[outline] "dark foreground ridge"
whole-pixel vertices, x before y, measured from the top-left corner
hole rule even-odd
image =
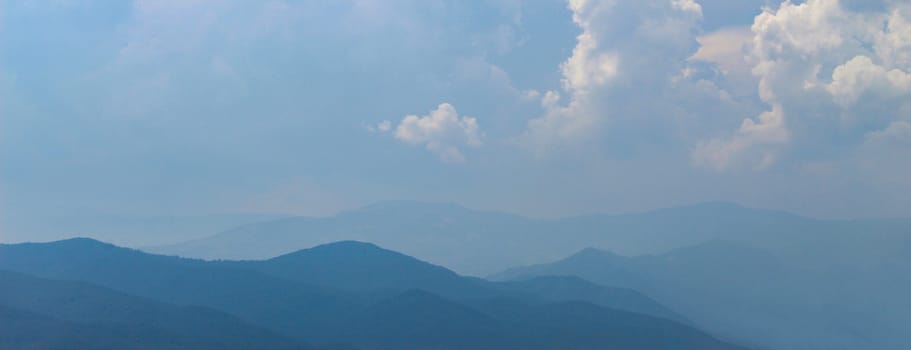
[[[683,321],[681,316],[634,290],[603,287],[582,281],[559,278],[544,278],[521,282],[499,283],[464,277],[443,268],[371,244],[352,242],[330,244],[263,261],[230,261],[212,262],[149,254],[88,239],[74,239],[42,244],[0,245],[0,270],[15,271],[0,273],[0,315],[12,336],[2,338],[14,345],[83,344],[85,348],[267,348],[271,349],[315,347],[326,349],[602,349],[606,348],[724,350],[741,348],[719,341]]]

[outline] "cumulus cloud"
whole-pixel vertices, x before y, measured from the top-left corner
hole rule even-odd
[[[677,9],[692,13],[696,13],[702,16],[702,6],[693,0],[672,0],[671,2],[673,7]]]
[[[694,154],[694,159],[697,163],[707,165],[720,172],[738,164],[743,159],[744,155],[751,152],[750,159],[756,161],[752,164],[755,169],[763,169],[771,165],[776,159],[778,146],[787,142],[790,136],[789,132],[784,126],[781,106],[776,107],[760,115],[758,122],[751,119],[745,119],[734,135],[726,138],[718,138],[703,142],[697,145]]]
[[[759,79],[758,88],[759,98],[771,108],[755,119],[748,119],[733,133],[703,142],[694,149],[693,157],[698,162],[722,171],[735,163],[748,164],[760,168],[768,166],[785,148],[799,154],[803,160],[812,160],[820,154],[827,154],[825,147],[856,147],[863,143],[864,135],[891,127],[895,121],[907,120],[911,107],[911,3],[885,0],[878,6],[849,6],[850,2],[834,0],[809,0],[799,4],[787,1],[776,8],[767,8],[756,18],[752,27],[753,37],[751,57],[754,63],[753,74]]]
[[[448,103],[442,103],[426,116],[408,115],[400,122],[395,131],[394,137],[403,142],[414,145],[424,145],[426,149],[435,154],[444,162],[459,163],[466,161],[461,149],[465,146],[476,147],[481,146],[481,136],[476,118],[467,116],[460,116],[454,106]]]
[[[845,152],[862,146],[872,134],[911,120],[911,2],[883,0],[871,7],[858,2],[831,0],[786,1],[759,11],[751,26],[729,27],[707,33],[702,30],[702,7],[696,1],[672,0],[653,0],[629,2],[569,0],[573,21],[581,30],[571,54],[559,67],[562,77],[560,90],[543,92],[538,98],[544,113],[528,122],[521,140],[537,154],[546,154],[575,145],[589,151],[620,149],[619,154],[642,147],[669,150],[684,148],[693,165],[721,172],[741,169],[766,170],[785,160],[800,162],[825,162],[857,153]]]
[[[687,66],[687,58],[693,54],[697,46],[696,37],[701,16],[701,6],[692,0],[656,0],[623,2],[570,0],[568,5],[574,22],[581,30],[571,54],[560,66],[562,77],[562,92],[550,91],[542,96],[543,115],[528,122],[523,141],[538,153],[547,153],[565,146],[582,143],[604,136],[605,127],[619,130],[621,124],[652,124],[663,118],[672,118],[672,99],[663,94],[678,88],[679,80],[675,80]]]
[[[826,85],[826,89],[833,97],[836,103],[843,108],[847,108],[859,102],[865,93],[890,98],[902,96],[911,91],[911,74],[898,69],[887,70],[885,67],[875,64],[870,57],[861,55],[854,58],[844,64],[837,67],[833,72],[831,82]]]

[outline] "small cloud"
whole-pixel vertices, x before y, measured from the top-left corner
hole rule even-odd
[[[398,125],[395,132],[395,138],[403,142],[414,145],[424,145],[426,149],[440,157],[444,162],[455,163],[461,163],[466,160],[461,150],[462,146],[477,147],[481,146],[479,127],[476,118],[467,116],[459,116],[455,107],[448,103],[442,103],[434,110],[425,116],[407,115]]]
[[[702,9],[701,5],[697,3],[693,0],[672,0],[672,6],[677,9],[685,12],[689,12],[697,15],[701,17],[702,15]]]
[[[522,98],[526,100],[537,100],[541,95],[539,91],[532,89],[528,90],[526,90],[522,92]]]
[[[388,120],[383,120],[375,125],[371,125],[367,127],[368,131],[372,133],[385,133],[390,131],[392,127],[392,123]]]

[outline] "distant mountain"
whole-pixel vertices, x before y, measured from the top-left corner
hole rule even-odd
[[[882,268],[858,269],[845,266],[816,269],[790,265],[783,259],[765,250],[730,241],[712,241],[675,250],[664,254],[635,257],[626,257],[594,249],[588,249],[553,263],[510,269],[491,277],[496,280],[527,279],[536,276],[574,276],[607,285],[631,288],[645,293],[685,315],[695,323],[726,339],[760,348],[779,349],[829,349],[833,348],[902,349],[911,341],[911,315],[908,311],[907,293],[911,292],[911,281],[907,277],[910,270],[899,271]],[[869,295],[877,295],[876,300],[870,300]]]
[[[454,204],[401,201],[386,201],[323,218],[297,217],[239,226],[211,237],[168,246],[145,248],[149,252],[207,259],[264,259],[327,243],[349,240],[370,242],[457,270],[462,273],[488,272],[489,266],[500,267],[514,266],[518,263],[538,261],[534,258],[516,261],[514,255],[506,251],[514,239],[523,232],[528,232],[527,240],[535,235],[537,221],[508,214],[470,210]],[[556,258],[564,254],[546,255],[541,258]]]
[[[99,215],[57,215],[50,213],[43,215],[9,213],[5,211],[4,220],[0,220],[0,232],[4,232],[3,239],[8,242],[35,241],[48,241],[77,236],[86,236],[105,241],[136,246],[153,246],[176,243],[192,239],[204,238],[240,225],[281,219],[289,215],[251,214],[225,214],[190,216]]]
[[[283,337],[250,325],[224,313],[200,307],[174,306],[127,295],[82,283],[45,280],[0,270],[0,339],[0,348],[9,349],[49,348],[110,349],[120,348],[141,349],[305,349],[303,346]]]
[[[495,283],[480,279],[461,276],[443,267],[427,263],[406,255],[379,247],[373,244],[353,241],[346,241],[323,245],[262,261],[222,261],[217,263],[234,268],[247,269],[291,281],[322,286],[355,293],[387,296],[414,289],[424,290],[449,298],[461,300],[509,295],[518,298],[543,302],[564,301],[585,301],[601,306],[640,313],[685,322],[685,318],[634,290],[599,286],[580,279],[562,278],[537,278],[529,281]]]
[[[367,241],[471,275],[486,275],[511,267],[556,260],[588,247],[606,249],[627,255],[655,254],[716,239],[748,243],[807,266],[824,266],[833,261],[859,265],[875,264],[883,256],[895,253],[911,235],[911,219],[855,220],[817,220],[783,212],[748,208],[728,203],[709,203],[623,215],[591,215],[549,220],[530,219],[510,214],[472,210],[451,204],[392,201],[379,203],[326,218],[296,217],[239,226],[210,237],[175,245],[151,248],[152,252],[210,259],[263,259],[326,243],[345,240]]]
[[[664,318],[607,308],[582,301],[565,302],[557,300],[579,300],[587,298],[621,307],[630,301],[630,308],[665,312],[660,305],[650,305],[651,299],[631,291],[619,293],[606,288],[592,295],[557,295],[552,292],[562,287],[546,287],[547,280],[536,281],[528,287],[513,283],[501,284],[459,276],[448,270],[366,243],[344,242],[303,251],[266,261],[214,262],[153,255],[84,238],[44,244],[0,245],[0,268],[34,274],[42,277],[87,282],[164,302],[211,307],[231,314],[269,330],[313,344],[345,344],[364,349],[549,349],[566,347],[581,349],[619,348],[661,349],[674,342],[679,349],[736,349],[690,326]],[[627,299],[598,299],[615,293]],[[421,287],[436,289],[440,292],[420,291]],[[571,324],[575,327],[559,328]]]

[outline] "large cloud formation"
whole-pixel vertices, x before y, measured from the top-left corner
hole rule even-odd
[[[568,7],[581,31],[571,55],[561,66],[562,91],[550,91],[542,95],[543,116],[530,120],[522,139],[537,153],[546,153],[573,145],[598,145],[588,150],[618,148],[628,152],[646,142],[690,150],[688,157],[697,168],[708,168],[722,173],[744,169],[762,171],[787,162],[791,164],[843,161],[858,154],[871,133],[901,127],[911,116],[911,2],[890,0],[872,1],[810,0],[798,3],[789,1],[761,9],[749,28],[727,27],[707,34],[702,28],[702,8],[696,1],[654,0],[631,2],[570,0]]]
[[[451,200],[544,215],[599,211],[628,211],[710,200],[727,200],[829,216],[908,215],[911,201],[909,126],[911,92],[910,3],[905,0],[589,0],[520,2],[515,0],[337,1],[186,2],[137,0],[112,3],[86,0],[61,3],[9,2],[0,5],[0,160],[10,170],[0,173],[4,201],[26,212],[45,213],[46,203],[92,211],[237,210],[225,203],[241,202],[303,177],[357,203],[392,197]],[[403,121],[401,117],[443,101],[479,119],[473,120],[444,108]],[[389,139],[427,149],[434,155],[414,160],[415,149],[389,146]],[[365,137],[364,124],[388,138]],[[470,163],[455,169],[436,160]],[[417,186],[421,181],[448,186]]]
[[[599,137],[624,138],[623,132],[613,132],[629,128],[628,132],[649,129],[661,139],[673,135],[672,126],[681,121],[685,104],[680,103],[681,96],[691,94],[720,98],[720,91],[710,83],[692,76],[687,59],[698,49],[697,37],[700,32],[702,6],[690,0],[605,1],[570,0],[569,4],[573,20],[582,30],[572,54],[560,67],[562,75],[562,91],[549,91],[542,100],[544,115],[529,122],[523,141],[537,152],[546,153],[571,145],[588,142]]]
[[[754,64],[752,72],[758,79],[759,97],[771,108],[754,119],[746,119],[734,133],[709,140],[699,145],[694,152],[694,158],[699,162],[721,170],[744,165],[765,169],[784,154],[807,161],[825,159],[832,149],[848,150],[861,145],[875,135],[890,129],[899,128],[911,118],[911,29],[911,3],[896,1],[875,1],[859,4],[847,1],[827,0],[810,0],[800,4],[787,1],[776,8],[765,8],[752,25],[753,39],[751,57]]]

